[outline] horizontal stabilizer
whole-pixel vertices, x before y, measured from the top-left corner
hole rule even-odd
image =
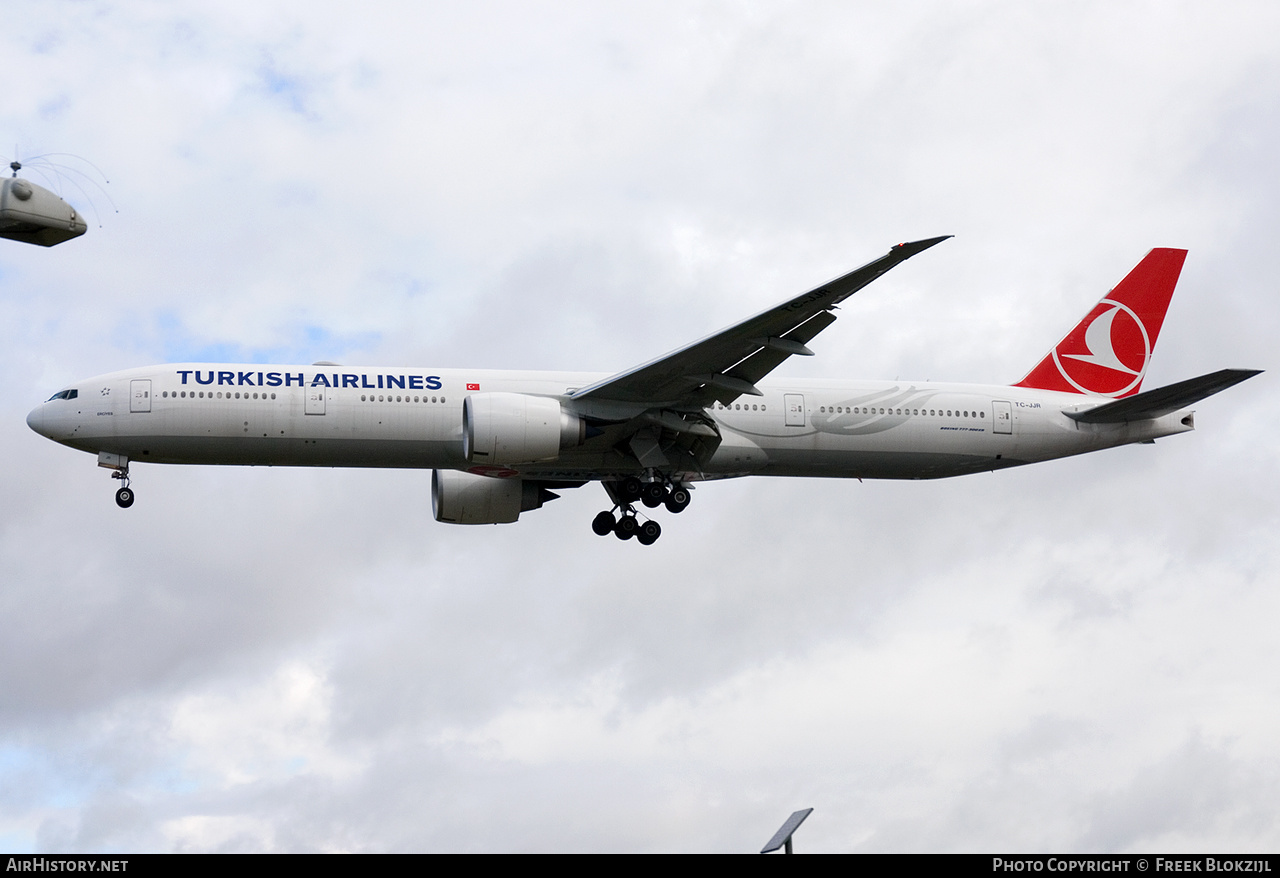
[[[1224,369],[1216,372],[1183,381],[1095,407],[1081,412],[1064,412],[1068,416],[1081,423],[1104,424],[1153,419],[1158,418],[1188,406],[1259,374],[1261,370]]]

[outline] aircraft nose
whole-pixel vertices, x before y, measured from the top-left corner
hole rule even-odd
[[[45,407],[43,404],[33,409],[28,415],[26,419],[28,426],[37,433],[48,438],[48,434],[44,428],[44,411]]]

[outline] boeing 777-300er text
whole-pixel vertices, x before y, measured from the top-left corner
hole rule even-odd
[[[808,344],[835,320],[838,304],[906,259],[946,239],[941,237],[898,245],[861,268],[667,355],[616,374],[351,367],[322,362],[310,366],[175,364],[120,371],[76,382],[30,412],[30,428],[57,442],[91,453],[123,483],[115,497],[121,508],[134,503],[129,477],[131,463],[432,468],[432,507],[437,521],[461,524],[507,523],[557,497],[556,491],[600,480],[613,506],[593,519],[594,532],[652,544],[662,529],[636,506],[681,512],[690,501],[690,483],[751,475],[857,478],[932,479],[994,470],[1154,439],[1194,429],[1193,404],[1258,373],[1252,370],[1224,370],[1145,392],[1139,390],[1187,251],[1155,248],[1024,378],[1009,387],[904,381],[762,380],[789,357],[813,355]]]

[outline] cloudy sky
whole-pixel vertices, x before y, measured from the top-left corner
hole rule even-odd
[[[1153,245],[1191,250],[1146,386],[1231,367],[1275,369],[1280,183],[1280,8],[1269,2],[519,3],[116,2],[27,3],[5,11],[0,155],[59,154],[25,172],[89,216],[87,236],[50,250],[0,240],[0,443],[11,479],[0,520],[0,849],[11,851],[757,851],[792,809],[817,809],[796,838],[799,851],[1273,851],[1280,846],[1280,683],[1279,427],[1273,371],[1199,405],[1196,433],[1035,467],[927,484],[755,479],[706,485],[651,549],[590,533],[605,494],[589,485],[507,527],[450,527],[431,520],[428,472],[135,467],[136,506],[118,510],[107,471],[26,429],[25,413],[59,387],[95,373],[181,359],[619,371],[867,262],[900,240],[956,234],[854,297],[808,361],[786,363],[779,375],[1014,382]]]

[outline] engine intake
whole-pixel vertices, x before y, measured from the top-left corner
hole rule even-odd
[[[463,453],[468,462],[480,464],[516,464],[557,459],[561,449],[581,445],[587,434],[586,424],[581,418],[565,412],[558,401],[552,398],[505,392],[473,394],[465,398],[463,406]]]

